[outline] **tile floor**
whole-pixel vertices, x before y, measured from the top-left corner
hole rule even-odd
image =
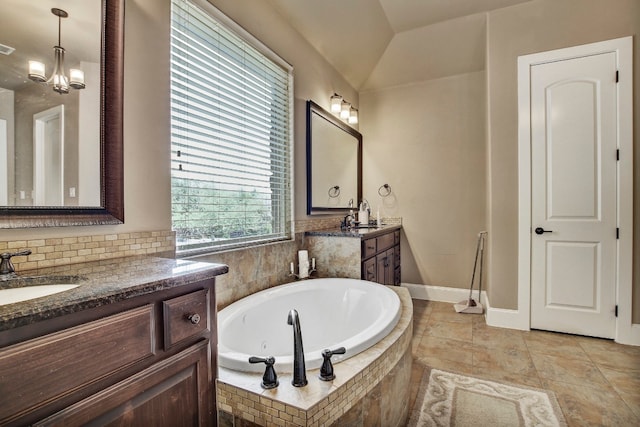
[[[640,347],[620,345],[612,341],[543,331],[520,331],[487,326],[482,315],[458,314],[449,303],[414,300],[413,370],[411,383],[412,389],[412,407],[425,366],[502,382],[547,389],[554,391],[569,426],[640,426]]]

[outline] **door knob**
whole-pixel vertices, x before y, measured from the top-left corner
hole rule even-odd
[[[538,227],[534,230],[536,234],[541,235],[544,233],[550,233],[553,231],[551,230],[545,230],[541,227]]]

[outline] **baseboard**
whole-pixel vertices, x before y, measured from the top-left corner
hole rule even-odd
[[[637,346],[640,346],[640,324],[631,324],[630,328],[625,328],[622,334],[618,329],[617,334],[615,341],[621,344]]]
[[[412,298],[415,299],[435,301],[441,302],[456,303],[469,299],[469,290],[467,289],[445,287],[439,286],[402,283],[401,286],[408,289]],[[480,301],[483,305],[486,300],[486,292],[482,290]],[[473,298],[478,302],[478,292],[476,289],[473,293]]]
[[[529,320],[519,310],[497,308],[491,306],[488,296],[485,300],[486,315],[485,316],[487,325],[496,327],[529,331],[530,327]]]
[[[403,283],[400,285],[408,289],[412,298],[417,299],[443,302],[454,303],[466,300],[469,296],[469,291],[465,289],[426,285]],[[487,325],[491,326],[514,329],[525,330],[529,330],[529,326],[528,319],[524,319],[521,313],[517,310],[503,309],[491,307],[486,291],[482,291],[480,301],[485,308],[485,316]],[[478,290],[473,292],[473,298],[478,302]]]

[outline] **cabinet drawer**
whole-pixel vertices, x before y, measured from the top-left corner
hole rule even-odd
[[[364,240],[362,244],[363,246],[362,253],[363,251],[363,258],[367,258],[377,253],[377,240],[376,238],[372,238],[370,239]]]
[[[209,329],[209,295],[208,290],[204,289],[192,293],[168,300],[163,302],[164,330],[164,346],[165,350],[180,342]]]
[[[1,386],[0,425],[10,422],[18,414],[35,409],[134,363],[154,354],[155,345],[153,333],[154,318],[153,305],[147,305],[43,337],[34,339],[2,349],[0,353],[0,383],[7,386]]]
[[[390,233],[377,237],[377,250],[380,251],[387,249],[393,246],[394,244],[394,233]]]

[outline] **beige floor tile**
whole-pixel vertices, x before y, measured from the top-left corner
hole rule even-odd
[[[600,387],[596,388],[556,381],[543,381],[545,388],[554,391],[567,421],[570,426],[638,426],[640,421],[614,391],[609,387]]]
[[[433,368],[454,373],[457,373],[469,375],[473,375],[474,372],[472,364],[463,362],[444,359],[438,357],[430,356],[420,356],[418,362],[427,366]]]
[[[531,357],[538,373],[541,378],[575,384],[581,384],[596,387],[606,385],[607,381],[595,365],[589,360],[577,358],[575,359],[570,356],[566,357],[532,352]]]
[[[640,418],[640,370],[621,370],[604,367],[600,367],[600,370],[604,376],[623,399],[635,414],[636,416]]]
[[[456,322],[470,324],[470,326],[473,322],[473,315],[456,313],[451,307],[451,310],[442,311],[438,310],[433,310],[430,315],[430,319],[438,320],[445,322]]]
[[[640,370],[640,347],[618,344],[610,340],[607,340],[583,337],[578,339],[581,346],[591,359],[597,364],[620,369],[619,368]]]
[[[505,371],[524,376],[536,376],[537,374],[533,363],[528,352],[515,349],[492,348],[492,349],[480,346],[474,344],[473,349],[473,363],[474,369],[478,369],[487,372],[491,370]]]
[[[495,348],[512,349],[520,351],[527,351],[527,347],[523,338],[523,333],[519,331],[502,328],[491,327],[474,323],[473,328],[473,341],[474,345],[482,346],[488,348]]]
[[[542,353],[566,357],[577,358],[586,360],[590,359],[580,344],[580,338],[575,336],[551,332],[538,331],[534,331],[524,335],[524,340],[530,352]]]
[[[443,338],[471,342],[472,340],[472,324],[468,322],[447,322],[441,321],[435,318],[431,317],[428,322],[423,333],[426,335]]]
[[[417,353],[417,357],[420,359],[423,357],[433,357],[450,361],[464,363],[470,365],[472,364],[472,344],[469,342],[447,339],[425,335],[421,339]]]

